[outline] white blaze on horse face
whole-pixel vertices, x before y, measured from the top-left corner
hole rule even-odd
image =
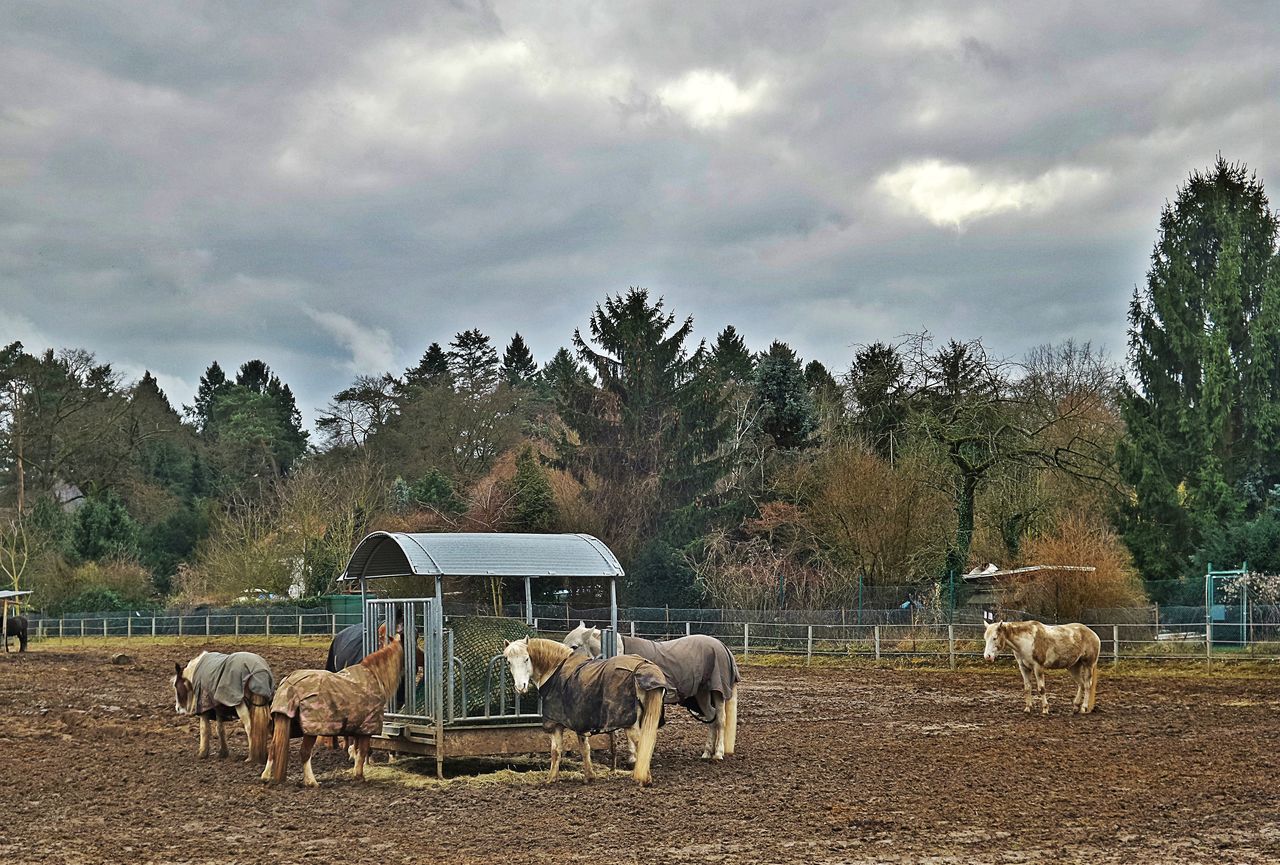
[[[528,653],[528,644],[526,640],[518,640],[507,645],[503,653],[508,663],[516,691],[522,695],[528,692],[532,675],[532,663]]]
[[[997,622],[986,625],[985,632],[985,641],[984,658],[990,662],[996,660],[999,648],[998,644],[1000,628],[1001,623]]]

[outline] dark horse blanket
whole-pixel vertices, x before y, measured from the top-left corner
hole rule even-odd
[[[17,637],[19,644],[19,651],[25,652],[27,648],[28,636],[28,621],[25,617],[19,616],[7,618],[6,624],[5,651],[9,651],[9,638]]]
[[[360,662],[365,656],[363,644],[363,625],[357,624],[345,628],[334,636],[329,651],[325,666],[326,671],[336,672]]]
[[[277,689],[271,707],[272,714],[283,714],[293,719],[293,728],[296,734],[320,736],[355,735],[374,735],[382,732],[385,699],[378,680],[367,667],[358,664],[336,672],[317,670],[298,670],[284,678]]]
[[[626,653],[640,656],[656,664],[666,676],[674,690],[674,699],[697,716],[702,717],[702,710],[696,698],[700,691],[716,694],[727,700],[732,695],[740,676],[733,655],[721,641],[706,635],[691,635],[666,641],[655,641],[629,636],[623,637],[623,648]]]
[[[263,658],[253,653],[239,652],[228,654],[208,652],[201,659],[194,670],[192,683],[195,699],[194,714],[204,714],[239,705],[249,697],[255,697],[262,703],[270,703],[275,692],[274,676]]]
[[[637,686],[644,690],[670,687],[662,671],[653,663],[634,655],[625,655],[603,660],[592,660],[579,655],[570,655],[539,688],[545,729],[550,731],[559,726],[581,733],[608,732],[633,726],[639,717],[640,704],[636,692]]]

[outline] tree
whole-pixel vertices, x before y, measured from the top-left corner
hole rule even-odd
[[[206,370],[199,382],[193,408],[188,410],[193,417],[198,431],[205,435],[213,435],[212,423],[215,401],[230,385],[224,372],[216,360]]]
[[[724,328],[717,337],[711,350],[711,358],[710,362],[715,374],[721,381],[748,384],[754,380],[754,368],[755,362],[743,339],[733,326],[729,325]]]
[[[618,543],[629,553],[653,534],[663,515],[691,503],[709,490],[722,473],[723,458],[717,453],[727,431],[722,411],[724,400],[718,383],[707,369],[705,342],[688,351],[692,328],[692,317],[677,325],[675,315],[665,312],[661,298],[651,303],[647,291],[633,287],[627,294],[610,297],[595,308],[590,320],[590,343],[576,330],[573,338],[579,356],[596,380],[571,379],[556,401],[561,417],[574,435],[561,441],[562,458],[577,472],[600,479],[598,504],[615,530]]]
[[[1125,521],[1126,535],[1139,569],[1149,580],[1183,576],[1188,557],[1208,528],[1249,518],[1265,506],[1265,493],[1280,482],[1280,271],[1277,259],[1278,216],[1271,210],[1261,182],[1241,164],[1229,164],[1220,156],[1211,170],[1193,173],[1163,210],[1145,286],[1135,290],[1129,313],[1129,355],[1133,386],[1127,389],[1121,405],[1128,432],[1121,449],[1121,468],[1135,495]]]
[[[450,350],[447,354],[449,372],[456,390],[465,396],[477,399],[491,394],[496,390],[500,380],[497,354],[489,338],[476,328],[458,333],[450,344]]]
[[[403,377],[403,389],[410,389],[435,386],[449,383],[449,359],[439,343],[433,342],[429,346],[416,366],[407,370]]]
[[[847,380],[854,408],[855,426],[875,452],[893,461],[897,436],[901,435],[906,415],[906,408],[903,398],[906,386],[905,370],[899,347],[890,344],[877,342],[857,348]]]
[[[755,398],[760,407],[759,422],[762,430],[772,438],[778,448],[791,449],[805,446],[817,425],[814,403],[809,391],[800,362],[793,350],[783,342],[775,341],[759,360],[755,371]]]
[[[534,359],[532,354],[521,335],[517,331],[503,353],[501,369],[502,378],[512,387],[527,386],[533,384],[538,371],[538,366]]]
[[[517,456],[511,508],[511,528],[516,531],[527,532],[545,532],[550,530],[556,519],[555,496],[549,480],[539,463],[538,458],[532,447],[526,445]]]
[[[568,349],[561,347],[542,369],[540,377],[540,389],[545,399],[560,395],[562,399],[576,386],[586,387],[589,382],[589,374],[585,367],[575,359],[574,355]]]
[[[364,448],[369,439],[385,427],[396,409],[396,381],[388,372],[378,376],[358,375],[352,385],[336,394],[317,419],[316,428],[325,437],[328,448]]]
[[[92,561],[108,558],[131,559],[137,557],[140,529],[118,497],[111,492],[103,495],[89,498],[76,512],[73,533],[73,547],[76,554],[81,560]]]

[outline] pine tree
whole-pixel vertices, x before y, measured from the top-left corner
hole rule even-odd
[[[557,394],[566,394],[575,384],[585,386],[589,381],[587,370],[573,356],[568,349],[561,347],[543,368],[539,376],[539,391],[544,398],[550,398]]]
[[[538,367],[531,352],[518,331],[513,337],[504,352],[502,362],[501,373],[504,380],[513,387],[526,386],[532,384],[538,371]]]
[[[433,342],[429,346],[420,360],[417,366],[406,370],[403,379],[405,389],[429,387],[447,383],[449,378],[449,359],[439,343]]]
[[[791,449],[805,446],[817,425],[814,403],[810,395],[801,364],[794,351],[783,342],[775,341],[757,363],[755,379],[755,398],[760,408],[759,421],[761,429],[772,437],[778,448]]]
[[[556,507],[553,489],[532,448],[526,445],[517,456],[515,477],[513,483],[512,528],[517,531],[538,533],[549,531],[554,524],[556,517]]]
[[[1134,293],[1129,315],[1130,364],[1134,384],[1121,402],[1128,433],[1121,447],[1121,469],[1136,494],[1127,516],[1126,535],[1139,569],[1150,579],[1166,579],[1185,574],[1187,557],[1203,536],[1257,514],[1269,490],[1280,481],[1280,266],[1277,262],[1277,232],[1280,223],[1255,175],[1219,157],[1212,170],[1194,173],[1163,212],[1146,285]]]
[[[192,412],[197,429],[202,435],[211,436],[215,434],[214,411],[214,404],[218,396],[225,392],[230,385],[224,372],[216,360],[206,370],[199,382]]]
[[[497,354],[489,338],[476,328],[458,333],[450,344],[450,350],[447,354],[449,373],[458,392],[470,397],[479,397],[493,393],[499,382],[499,366]]]
[[[717,376],[724,382],[749,383],[754,379],[754,360],[743,339],[731,324],[724,328],[717,337],[711,351],[711,364]]]
[[[875,451],[884,458],[893,459],[897,439],[900,435],[906,418],[907,408],[904,392],[907,384],[904,363],[898,348],[890,344],[878,342],[858,347],[847,378],[856,427]]]

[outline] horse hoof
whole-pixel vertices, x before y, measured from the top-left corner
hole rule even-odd
[[[711,759],[711,755],[708,751],[704,751],[700,756],[700,759],[707,760]]]

